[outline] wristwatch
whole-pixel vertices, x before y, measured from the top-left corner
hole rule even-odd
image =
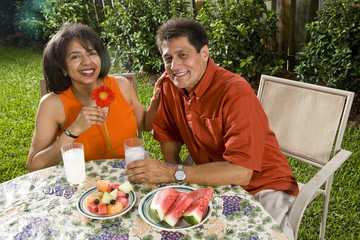
[[[181,184],[179,185],[183,184],[184,180],[186,176],[185,171],[184,173],[183,165],[179,164],[178,165],[177,169],[174,175],[175,178],[178,184]]]
[[[64,132],[66,135],[72,138],[76,139],[79,137],[77,136],[76,136],[70,133],[70,132],[67,128]]]

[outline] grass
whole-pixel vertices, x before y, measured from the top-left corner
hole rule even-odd
[[[33,49],[27,49],[23,50],[0,46],[0,82],[1,86],[0,97],[0,183],[7,181],[27,173],[26,161],[33,132],[36,110],[41,96],[39,86],[39,80],[42,76],[41,59],[41,50]],[[351,157],[337,172],[335,176],[329,209],[329,215],[327,219],[326,239],[359,239],[360,205],[360,155],[359,151],[360,139],[360,126],[352,124],[348,124],[343,143],[343,148],[353,152]],[[322,204],[321,198],[317,198],[307,210],[300,226],[299,239],[317,239],[319,233],[320,215]],[[139,76],[138,81],[138,93],[140,101],[147,107],[152,94],[153,85],[148,80],[146,76]],[[308,179],[314,172],[314,168],[295,162],[291,161],[291,165],[297,179],[301,181]],[[153,140],[150,133],[144,133],[143,137],[146,143],[146,149],[152,153],[154,158],[162,159],[159,144]],[[184,155],[187,150],[182,150]]]

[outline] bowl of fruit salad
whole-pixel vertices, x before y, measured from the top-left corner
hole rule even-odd
[[[109,219],[118,217],[128,212],[134,205],[136,201],[136,196],[130,183],[126,182],[122,184],[115,183],[111,183],[106,180],[98,180],[95,187],[92,188],[83,194],[79,199],[77,205],[78,210],[85,216],[92,219]]]

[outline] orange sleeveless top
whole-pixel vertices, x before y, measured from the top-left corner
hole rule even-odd
[[[115,93],[115,100],[111,103],[108,116],[107,115],[106,124],[114,152],[115,158],[124,158],[124,141],[127,139],[136,137],[137,124],[135,116],[133,113],[133,106],[128,103],[125,99],[115,80],[115,76],[106,76],[103,81],[105,85],[111,88]],[[79,142],[84,145],[85,159],[86,161],[102,159],[111,159],[112,155],[110,147],[104,125],[94,125],[79,135],[75,142]],[[75,121],[83,106],[74,94],[70,88],[59,95],[62,101],[65,110],[66,120],[64,128],[60,129],[58,133],[58,136]]]

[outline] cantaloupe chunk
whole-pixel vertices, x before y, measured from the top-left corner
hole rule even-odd
[[[102,192],[106,192],[108,188],[110,182],[106,180],[98,180],[96,183],[98,191]]]
[[[115,204],[111,204],[107,205],[107,211],[108,215],[111,215],[120,213],[123,209],[123,207],[121,203],[119,202],[115,202]]]
[[[86,198],[86,202],[85,206],[89,206],[88,205],[90,202],[94,202],[95,199],[98,199],[99,201],[98,205],[99,204],[101,203],[101,198],[97,195],[91,195]]]

